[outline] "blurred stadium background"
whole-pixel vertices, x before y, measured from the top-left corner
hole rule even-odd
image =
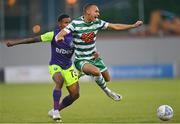
[[[161,104],[169,104],[176,108],[175,113],[175,118],[170,122],[180,122],[178,115],[180,115],[180,87],[180,37],[180,0],[126,0],[76,0],[0,0],[0,42],[3,44],[0,44],[0,122],[52,122],[45,118],[51,102],[51,92],[53,85],[48,70],[48,62],[50,58],[50,44],[38,44],[24,45],[8,48],[3,43],[4,41],[29,37],[39,35],[53,29],[56,25],[57,16],[62,13],[67,13],[74,19],[82,14],[82,7],[87,3],[96,3],[100,9],[100,18],[106,21],[124,23],[133,23],[139,19],[144,21],[144,25],[139,28],[126,31],[100,31],[97,41],[97,48],[109,69],[113,83],[108,84],[117,91],[121,92],[128,98],[122,105],[106,100],[104,95],[94,86],[89,83],[88,84],[82,83],[82,98],[69,110],[64,110],[66,122],[142,122],[159,122],[155,116],[156,107]],[[95,104],[104,103],[104,106],[91,106],[99,115],[103,115],[100,109],[107,112],[105,116],[97,117],[86,109],[89,109],[83,104],[88,104],[86,100]],[[32,111],[31,113],[25,112],[31,117],[23,115],[23,119],[18,116],[17,112],[21,113],[23,110],[16,99],[30,107],[27,111]],[[88,77],[84,77],[79,82],[94,82]],[[39,116],[35,109],[37,109],[43,117],[38,120]],[[77,111],[82,107],[84,110],[77,114],[73,111]],[[98,97],[99,101],[95,101],[96,92],[100,94]],[[42,94],[36,90],[36,87],[42,88]],[[94,91],[95,93],[88,96],[87,89],[90,92]],[[138,106],[142,106],[144,111],[138,110]],[[71,116],[79,115],[73,118],[67,117],[71,112]],[[139,94],[141,101],[135,99]],[[117,116],[108,116],[108,112]],[[35,92],[28,94],[28,90],[33,91]],[[117,105],[122,111],[116,110]],[[13,110],[7,107],[13,105]],[[41,108],[34,107],[42,104]],[[110,105],[110,110],[105,107]],[[133,112],[129,109],[133,106]],[[21,98],[19,94],[24,94]],[[82,119],[82,115],[87,116]],[[42,97],[42,101],[38,100]],[[171,98],[170,102],[167,98]],[[141,97],[141,94],[146,94]],[[149,119],[148,115],[152,116]],[[132,106],[130,103],[134,103]],[[135,112],[138,112],[137,116]],[[144,90],[140,92],[143,88]],[[148,94],[149,100],[147,98]]]

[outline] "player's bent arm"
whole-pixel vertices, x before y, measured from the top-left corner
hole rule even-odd
[[[138,27],[142,25],[144,23],[141,21],[137,21],[136,23],[132,24],[117,24],[109,23],[107,28],[109,29],[118,30],[125,30]]]
[[[65,40],[64,39],[64,37],[69,33],[63,29],[63,30],[60,31],[55,37],[55,39],[57,42]]]

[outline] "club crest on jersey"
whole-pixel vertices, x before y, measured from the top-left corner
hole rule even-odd
[[[87,43],[92,42],[95,36],[95,33],[93,32],[89,32],[91,33],[83,33],[81,37],[81,39]]]

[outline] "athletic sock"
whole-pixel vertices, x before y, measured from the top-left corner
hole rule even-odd
[[[53,96],[54,104],[54,110],[58,110],[59,106],[59,103],[61,95],[61,90],[55,90],[54,88],[53,92]]]
[[[72,104],[74,101],[70,95],[69,95],[65,97],[64,98],[60,104],[59,105],[59,111]]]
[[[103,90],[107,88],[106,83],[103,77],[102,76],[102,75],[98,76],[95,76],[94,78],[96,82]]]
[[[94,77],[96,82],[106,94],[112,91],[108,88],[104,79],[101,74],[100,76],[96,76]]]

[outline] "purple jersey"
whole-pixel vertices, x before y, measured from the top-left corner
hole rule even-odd
[[[64,37],[64,41],[57,42],[55,41],[55,37],[61,30],[60,28],[56,28],[55,32],[54,30],[54,35],[52,40],[51,43],[51,59],[49,64],[51,65],[54,64],[58,65],[63,69],[68,69],[72,64],[72,56],[74,52],[74,47],[73,49],[72,43],[73,37],[71,33],[67,35]]]

